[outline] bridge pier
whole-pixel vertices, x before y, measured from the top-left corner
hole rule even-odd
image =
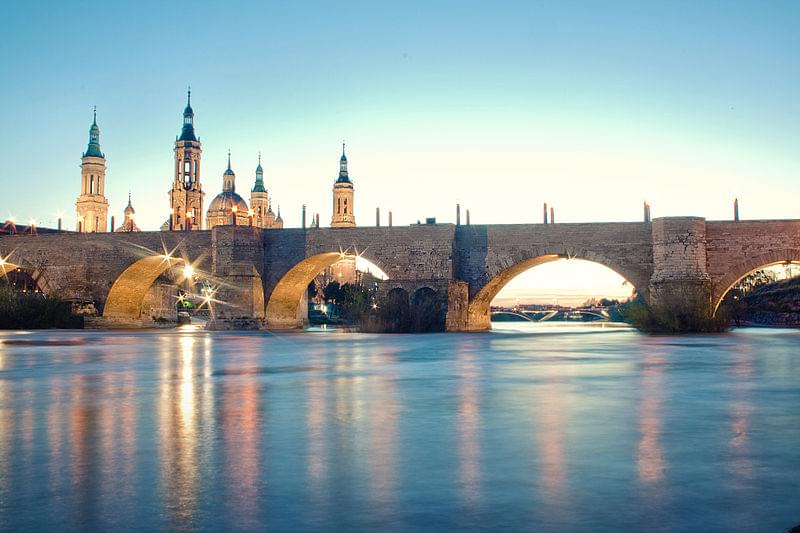
[[[659,331],[670,332],[707,331],[713,319],[714,309],[712,301],[712,282],[707,270],[706,222],[704,218],[694,217],[671,217],[654,219],[652,223],[653,272],[649,286],[649,302],[654,328]]]
[[[212,273],[216,288],[210,304],[211,311],[207,329],[216,330],[254,330],[262,328],[264,324],[264,298],[262,280],[260,272],[263,268],[264,247],[261,230],[255,227],[241,226],[217,226],[212,229]]]
[[[394,279],[382,282],[376,298],[378,305],[382,307],[387,304],[396,306],[403,301],[407,307],[405,311],[398,309],[392,310],[399,314],[410,313],[410,321],[409,328],[411,332],[422,331],[465,331],[467,322],[468,294],[468,284],[462,281],[445,279],[407,280]],[[436,312],[432,312],[431,303]]]

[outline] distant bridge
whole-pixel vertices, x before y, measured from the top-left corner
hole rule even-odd
[[[491,311],[491,316],[508,315],[519,317],[532,322],[541,322],[548,321],[558,315],[563,313],[587,315],[597,317],[603,320],[610,320],[610,317],[607,313],[584,309],[549,309],[551,310],[533,311],[525,311],[521,312],[509,310],[503,310]],[[542,314],[542,317],[535,317],[530,315]]]
[[[470,225],[433,224],[398,227],[322,228],[265,230],[239,226],[219,226],[210,231],[77,234],[0,235],[0,268],[4,272],[13,267],[28,271],[43,292],[94,304],[100,324],[144,325],[165,308],[182,283],[181,270],[189,263],[197,273],[213,281],[214,293],[209,328],[289,328],[303,326],[306,314],[305,297],[307,284],[321,271],[346,255],[359,254],[381,268],[389,277],[379,289],[384,296],[390,291],[408,300],[411,312],[424,295],[436,297],[441,326],[453,331],[489,329],[491,301],[508,281],[530,267],[563,258],[580,258],[604,265],[626,278],[653,307],[691,309],[703,315],[712,314],[727,291],[745,275],[763,266],[790,261],[800,262],[800,220],[779,220],[715,222],[695,217],[675,217],[637,223]]]

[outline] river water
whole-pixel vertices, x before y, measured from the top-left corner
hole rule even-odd
[[[475,528],[550,531],[781,531],[800,524],[800,331],[745,328],[722,336],[647,337],[628,329],[507,323],[481,334],[369,335],[325,331],[288,334],[210,333],[190,329],[149,332],[0,332],[0,529],[9,531],[151,529],[196,530],[244,529],[301,530],[435,530]]]

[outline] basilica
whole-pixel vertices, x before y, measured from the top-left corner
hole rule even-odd
[[[251,226],[266,229],[280,229],[284,226],[279,207],[273,212],[271,197],[265,185],[260,152],[249,204],[236,190],[236,175],[231,165],[231,153],[229,149],[227,166],[222,175],[222,191],[211,200],[207,211],[203,211],[205,193],[200,178],[202,147],[194,127],[194,111],[191,105],[191,90],[188,90],[180,136],[176,137],[174,149],[174,175],[169,193],[169,217],[161,227],[161,231],[176,231],[209,230],[218,225],[234,225]],[[100,132],[95,111],[90,129],[87,150],[82,154],[80,194],[76,201],[77,232],[127,232],[138,231],[130,194],[122,225],[114,228],[114,216],[108,221],[109,204],[105,196],[106,160],[100,148]],[[343,143],[338,175],[333,184],[333,209],[331,227],[354,227],[354,189],[347,170],[347,161]]]

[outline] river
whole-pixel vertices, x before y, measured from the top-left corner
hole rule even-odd
[[[125,332],[85,331],[0,332],[0,529],[8,531],[154,529],[193,530],[252,529],[292,530],[446,530],[470,528],[551,531],[781,531],[800,524],[800,331],[743,328],[729,334],[673,337],[646,336],[625,328],[507,323],[490,332],[470,334],[368,335],[327,331],[296,333],[212,333],[191,329]]]

